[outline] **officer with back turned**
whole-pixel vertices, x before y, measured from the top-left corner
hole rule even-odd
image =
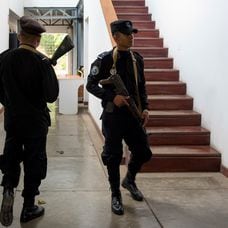
[[[124,214],[124,211],[120,189],[120,172],[119,168],[122,158],[123,152],[122,139],[126,142],[131,153],[131,158],[128,165],[128,170],[126,175],[122,182],[122,186],[130,192],[133,199],[139,201],[143,201],[143,196],[141,192],[137,187],[135,181],[136,175],[140,170],[143,164],[150,159],[152,154],[150,148],[144,128],[147,123],[149,117],[147,96],[145,87],[144,68],[143,58],[137,53],[129,50],[133,43],[133,33],[137,33],[137,29],[133,28],[132,22],[127,20],[118,20],[111,23],[111,29],[116,45],[113,50],[100,54],[91,66],[91,70],[88,79],[86,88],[91,93],[102,100],[103,111],[102,116],[102,131],[105,138],[105,143],[103,148],[102,157],[103,162],[107,167],[110,186],[112,194],[111,197],[111,208],[113,212],[118,215]],[[99,84],[100,80],[107,79],[110,75],[114,75],[119,74],[124,84],[128,91],[129,96],[125,96],[115,93],[115,89],[113,85],[106,85],[102,87]],[[136,120],[129,110],[129,98],[133,99],[141,113],[142,124]]]
[[[0,219],[1,224],[5,226],[11,225],[13,220],[14,189],[18,185],[20,174],[20,163],[23,162],[24,174],[24,187],[22,193],[24,200],[20,218],[20,222],[27,222],[44,214],[44,208],[35,204],[35,196],[39,194],[39,188],[42,179],[46,177],[47,166],[46,143],[48,128],[51,124],[47,102],[53,102],[57,99],[59,90],[58,83],[55,72],[49,62],[44,59],[36,50],[39,45],[42,33],[46,31],[44,27],[36,21],[28,17],[24,16],[19,20],[21,29],[19,36],[20,45],[18,49],[4,51],[0,56],[0,101],[4,107],[4,127],[6,132],[6,136],[4,150],[1,156],[1,169],[3,173],[3,177],[1,185],[3,186],[3,197],[1,206]]]

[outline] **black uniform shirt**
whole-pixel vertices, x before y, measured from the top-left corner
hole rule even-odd
[[[113,50],[111,51],[102,53],[92,64],[90,74],[88,75],[88,79],[86,89],[91,93],[102,100],[102,106],[105,107],[108,101],[113,101],[115,96],[114,87],[110,85],[108,87],[107,85],[101,88],[98,84],[101,79],[107,79],[110,75],[110,71],[112,67],[113,63]],[[116,66],[117,72],[120,76],[124,83],[127,89],[130,96],[134,99],[137,105],[137,98],[135,77],[134,72],[133,63],[130,51],[118,51]],[[138,88],[141,105],[143,110],[148,108],[147,93],[146,95],[144,72],[144,66],[143,59],[138,53],[134,52],[134,57],[135,55],[137,65],[138,83]]]
[[[5,111],[5,127],[6,131],[9,131],[23,135],[31,136],[36,136],[46,134],[48,126],[50,125],[50,118],[47,106],[47,102],[54,102],[57,98],[59,90],[58,83],[55,73],[51,65],[47,62],[43,61],[39,55],[29,50],[20,48],[2,53],[0,59],[0,102],[4,105]]]

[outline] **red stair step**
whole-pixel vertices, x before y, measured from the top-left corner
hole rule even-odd
[[[151,22],[151,14],[145,13],[136,13],[138,14],[134,13],[118,13],[117,15],[118,19],[126,20],[130,20],[132,21],[136,20],[141,21],[147,21]]]
[[[148,135],[149,133],[148,139],[150,143],[150,145],[209,145],[210,143],[210,132],[207,130],[199,126],[182,126],[180,127],[148,127],[147,130]]]
[[[139,37],[135,37],[134,40],[134,45],[132,46],[138,47],[136,46],[141,47],[163,47],[163,38],[157,38],[143,37],[145,38]]]
[[[155,29],[155,21],[138,21],[134,20],[136,21],[132,21],[133,25],[133,27],[137,28],[139,31],[144,30],[151,29]],[[158,29],[157,31],[156,31],[158,35],[159,33]],[[139,34],[143,36],[143,33],[139,33]]]
[[[167,57],[168,55],[168,48],[160,47],[132,47],[131,49],[139,53],[144,57]]]
[[[197,112],[190,110],[169,110],[163,111],[165,110],[154,110],[149,112],[149,116],[150,116],[147,126],[149,127],[158,126],[200,126],[201,122],[201,114]]]
[[[149,105],[149,109],[152,110],[192,110],[193,106],[193,98],[187,95],[149,95],[148,97]]]
[[[174,82],[172,81],[149,81],[145,83],[147,84],[146,85],[147,93],[151,95],[181,95],[186,94],[186,83],[185,83],[178,81]]]
[[[112,0],[113,5],[116,6],[145,6],[145,0]]]
[[[147,68],[152,69],[156,69],[156,68],[160,69],[164,68],[165,69],[169,69],[173,68],[173,59],[171,58],[151,58],[145,57],[144,60],[144,65],[145,69]]]
[[[179,79],[179,70],[171,69],[144,69],[145,80],[146,79],[148,81],[178,81]]]
[[[140,29],[139,28],[138,33],[134,34],[134,37],[149,38],[159,38],[159,30],[155,29]]]
[[[193,171],[198,172],[213,171],[217,172],[220,171],[221,155],[209,146],[210,142],[210,132],[201,127],[201,114],[192,110],[193,106],[193,98],[186,94],[186,84],[179,81],[179,70],[173,69],[173,58],[168,58],[168,49],[163,47],[163,39],[159,37],[160,35],[155,22],[151,20],[151,15],[145,5],[145,0],[113,0],[113,4],[119,19],[128,19],[133,22],[133,26],[139,30],[137,34],[134,34],[134,44],[132,49],[140,53],[144,58],[144,71],[148,96],[150,115],[147,129],[149,142],[152,147],[153,156],[151,160],[142,166],[142,172],[184,172]]]
[[[220,166],[221,156],[219,152],[209,146],[194,146],[182,145],[184,146],[178,145],[180,146],[153,146],[151,147],[153,155],[151,160],[143,165],[141,172],[220,172]]]
[[[129,12],[138,14],[136,13],[148,13],[148,7],[142,6],[115,6],[115,9],[117,14],[120,13],[127,13]]]
[[[151,149],[154,155],[154,157],[157,156],[162,157],[173,156],[180,157],[178,156],[186,157],[190,156],[190,155],[198,157],[203,157],[208,156],[209,153],[211,157],[215,156],[213,157],[221,156],[220,153],[213,148],[207,145],[185,145],[175,146],[170,145],[172,146],[151,146]]]

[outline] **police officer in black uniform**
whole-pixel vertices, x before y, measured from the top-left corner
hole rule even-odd
[[[126,142],[131,153],[131,158],[128,165],[128,172],[122,182],[122,187],[126,188],[130,192],[133,199],[139,201],[143,201],[143,195],[137,187],[135,182],[135,178],[137,173],[145,162],[150,160],[152,153],[149,146],[146,133],[144,129],[149,117],[147,96],[145,87],[144,68],[143,58],[136,52],[132,52],[130,48],[133,42],[133,33],[137,33],[137,29],[133,28],[131,21],[125,20],[118,20],[111,23],[111,29],[113,37],[117,45],[113,50],[100,54],[96,60],[92,64],[86,87],[89,92],[102,100],[103,111],[102,116],[102,131],[105,138],[105,143],[103,148],[102,157],[103,162],[107,167],[109,177],[109,181],[112,194],[111,206],[113,213],[120,215],[124,214],[120,189],[120,173],[119,168],[122,158],[123,152],[122,139]],[[130,96],[124,96],[116,93],[115,88],[112,84],[101,87],[99,84],[100,80],[106,79],[111,75],[115,75],[116,73],[120,76]],[[138,121],[129,110],[129,98],[133,99],[139,110],[141,110],[141,117],[142,121]]]
[[[46,177],[47,166],[46,143],[48,128],[51,124],[47,102],[53,102],[57,99],[59,90],[57,77],[49,61],[42,56],[36,49],[39,45],[42,33],[46,31],[44,27],[36,21],[28,17],[24,16],[20,18],[20,24],[21,30],[19,36],[20,44],[19,48],[12,50],[8,50],[0,54],[0,101],[4,107],[4,127],[6,132],[6,136],[4,150],[1,156],[1,169],[4,175],[1,184],[3,187],[3,196],[0,215],[0,222],[5,226],[9,226],[13,220],[14,189],[18,185],[20,174],[20,163],[23,162],[24,170],[24,188],[22,192],[24,202],[20,218],[20,222],[27,222],[44,214],[44,208],[34,204],[35,196],[39,194],[39,188],[42,179]]]

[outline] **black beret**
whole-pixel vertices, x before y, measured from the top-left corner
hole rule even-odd
[[[133,33],[137,33],[138,31],[138,29],[134,28],[133,29],[133,25],[131,21],[127,20],[115,20],[117,21],[113,21],[110,25],[112,34],[114,34],[116,32],[120,32],[124,34],[129,35]]]
[[[29,34],[31,34],[35,35],[40,36],[41,33],[46,32],[46,31],[45,27],[35,20],[27,16],[22,16],[20,19],[20,24],[21,30]]]

